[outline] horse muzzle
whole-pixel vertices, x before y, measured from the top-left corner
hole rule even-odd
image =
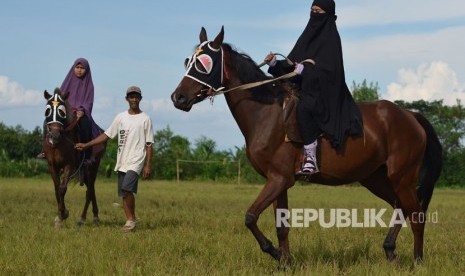
[[[204,100],[207,96],[207,90],[202,90],[195,94],[197,95],[191,96],[189,97],[183,94],[182,92],[176,91],[171,94],[171,99],[175,107],[186,112],[190,111],[193,105]]]
[[[50,146],[54,147],[60,143],[62,139],[62,133],[63,129],[61,125],[53,125],[47,127],[46,141]]]

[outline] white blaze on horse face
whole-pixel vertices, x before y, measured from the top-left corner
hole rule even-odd
[[[64,102],[58,94],[55,94],[49,99],[52,100],[52,105],[53,106],[47,105],[46,110],[46,117],[52,116],[52,119],[47,123],[49,124],[55,122],[62,124],[62,120],[67,118],[66,117],[66,108],[64,105],[60,105],[60,102]]]

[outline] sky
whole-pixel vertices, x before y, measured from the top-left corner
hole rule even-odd
[[[89,60],[95,88],[93,115],[96,122],[104,129],[108,128],[116,114],[129,108],[124,98],[127,87],[137,85],[142,89],[143,97],[140,107],[152,117],[154,131],[170,128],[174,134],[188,138],[193,145],[202,137],[214,140],[218,150],[228,150],[244,146],[244,140],[222,96],[216,96],[212,105],[208,100],[198,104],[188,113],[175,109],[169,97],[184,76],[184,59],[193,53],[202,26],[206,28],[209,38],[213,40],[223,25],[225,29],[225,41],[250,56],[259,64],[270,51],[287,55],[307,23],[311,1],[253,0],[156,1],[86,0],[77,1],[61,0],[3,1],[0,10],[0,121],[9,126],[19,125],[28,131],[42,125],[45,102],[43,90],[51,91],[60,86],[75,59],[83,57]],[[336,2],[337,23],[342,42],[347,86],[351,88],[354,82],[360,84],[363,80],[378,85],[381,98],[391,100],[443,100],[446,105],[455,105],[458,99],[465,103],[465,2],[457,0],[432,1],[428,0],[392,1],[352,0]]]

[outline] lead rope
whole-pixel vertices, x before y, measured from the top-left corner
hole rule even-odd
[[[81,161],[77,169],[69,176],[68,177],[67,181],[69,181],[75,177],[80,171],[83,165],[85,158],[85,153],[83,150]],[[67,132],[72,130],[76,126],[79,121],[80,118],[76,118],[65,130]],[[76,150],[75,148],[76,144],[70,138],[66,136],[65,138],[65,142],[66,141],[73,145],[73,149]]]

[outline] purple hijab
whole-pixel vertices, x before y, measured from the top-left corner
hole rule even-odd
[[[87,60],[83,58],[78,58],[74,63],[63,82],[61,86],[61,90],[64,95],[68,95],[68,101],[72,107],[85,112],[85,114],[90,120],[92,116],[91,116],[94,98],[94,88],[92,79],[91,70],[89,64]],[[78,78],[74,73],[74,69],[79,63],[86,69],[86,73],[82,78]]]
[[[83,111],[90,121],[92,126],[92,136],[95,137],[98,135],[99,131],[98,132],[99,127],[95,123],[92,117],[92,111],[94,99],[94,88],[90,66],[88,61],[84,58],[78,58],[74,63],[68,73],[61,86],[61,90],[64,95],[68,95],[67,100],[72,107],[80,111]],[[74,69],[79,63],[86,69],[86,73],[83,77],[79,78],[74,74]]]

